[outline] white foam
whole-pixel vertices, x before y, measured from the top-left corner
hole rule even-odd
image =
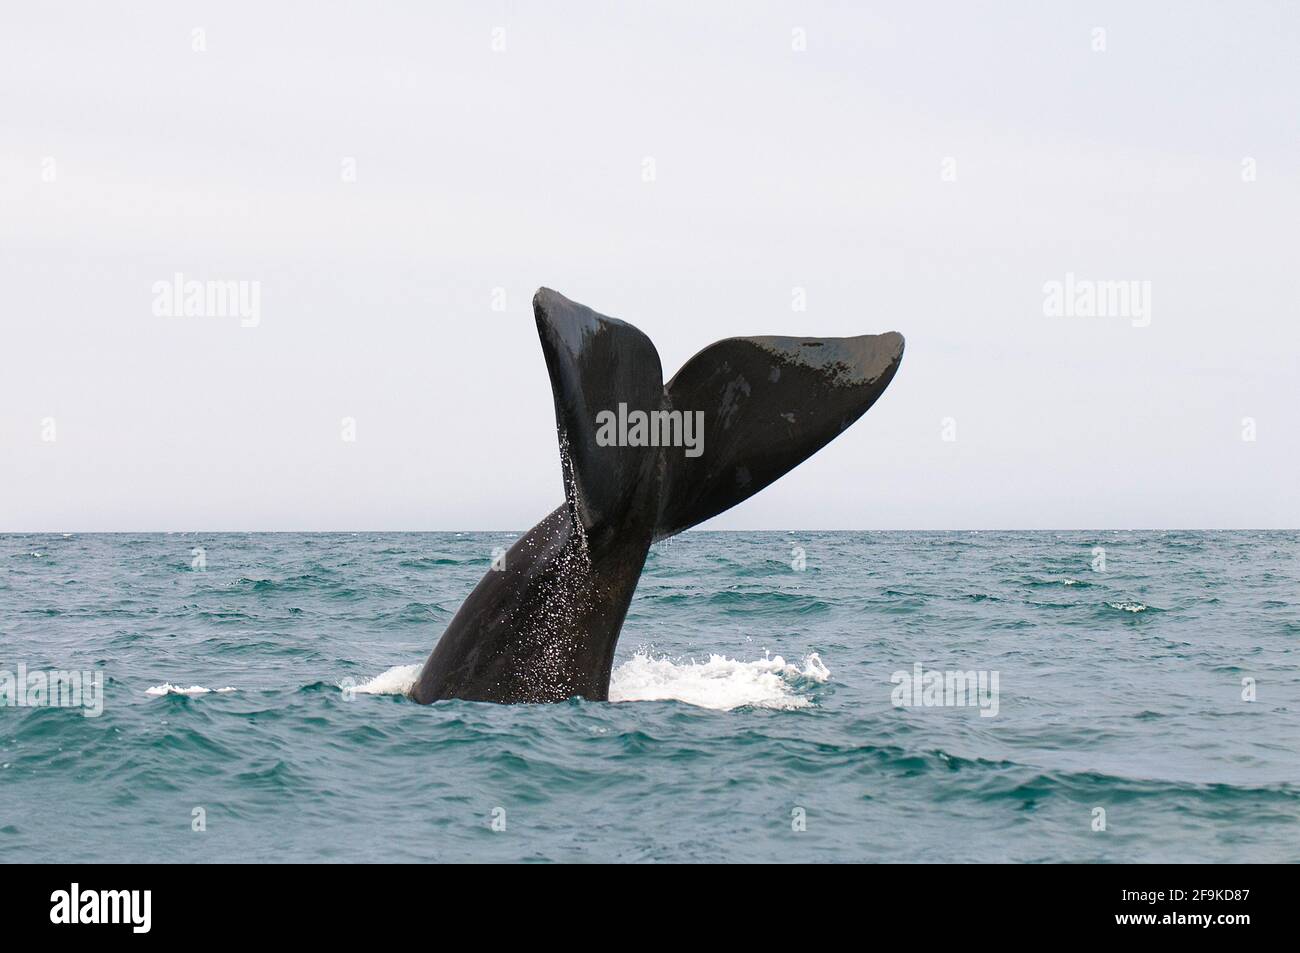
[[[645,651],[638,651],[633,658],[614,669],[610,687],[610,702],[674,700],[705,708],[726,711],[742,707],[785,709],[803,708],[812,704],[811,699],[797,690],[799,680],[825,683],[831,674],[816,652],[806,656],[801,667],[788,663],[779,655],[752,661],[741,661],[712,653],[706,662],[656,657]]]
[[[677,701],[705,708],[726,711],[742,707],[797,709],[812,705],[811,699],[798,691],[800,682],[825,683],[831,673],[816,652],[802,660],[802,666],[787,663],[782,656],[769,656],[753,661],[741,661],[712,653],[706,662],[656,657],[643,649],[612,672],[609,696],[610,702]],[[397,665],[358,685],[348,678],[337,683],[340,689],[358,694],[391,695],[408,695],[419,674],[422,664]]]
[[[353,684],[351,680],[341,681],[338,685],[341,689],[359,694],[373,694],[380,695],[407,694],[412,688],[421,669],[421,663],[395,666],[361,684]]]
[[[144,694],[157,697],[171,694],[191,696],[213,693],[227,693],[237,691],[232,687],[227,687],[216,689],[210,689],[199,685],[195,685],[185,688],[168,683],[148,688]]]
[[[1121,602],[1117,603],[1109,602],[1106,604],[1112,608],[1135,613],[1148,610],[1148,606],[1140,602]]]

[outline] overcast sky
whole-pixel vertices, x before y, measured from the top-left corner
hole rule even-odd
[[[922,4],[298,3],[8,4],[0,40],[0,530],[525,529],[563,499],[549,386],[529,304],[540,284],[641,327],[657,344],[667,376],[710,341],[748,334],[846,335],[900,330],[909,342],[901,372],[863,420],[802,466],[708,528],[853,528],[1300,527],[1300,452],[1300,11],[1294,3]],[[258,283],[257,326],[236,316],[160,314],[154,285],[184,279]],[[1146,313],[1052,315],[1044,286],[1068,277],[1149,287]]]

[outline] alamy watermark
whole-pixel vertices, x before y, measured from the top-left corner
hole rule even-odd
[[[0,707],[42,707],[81,708],[84,717],[97,717],[102,714],[104,704],[103,671],[66,671],[58,670],[29,672],[25,663],[19,663],[15,672],[0,668]]]
[[[890,694],[894,707],[979,707],[981,717],[996,717],[999,709],[999,672],[985,670],[973,671],[954,671],[924,670],[921,662],[916,662],[911,671],[901,670],[894,672],[890,680],[896,686]]]
[[[94,925],[129,925],[136,934],[149,933],[151,928],[151,890],[102,890],[82,889],[78,882],[72,882],[69,890],[56,890],[50,896],[51,907],[49,918],[51,923],[57,925],[89,924]]]
[[[1043,284],[1043,312],[1046,317],[1129,318],[1133,327],[1148,327],[1151,322],[1151,282],[1134,280],[1108,280],[1102,281],[1076,278],[1073,272],[1067,272],[1064,280],[1049,280]]]
[[[704,411],[656,410],[652,411],[628,410],[626,403],[619,403],[617,412],[607,409],[598,412],[595,419],[597,427],[596,440],[598,446],[645,447],[685,447],[685,457],[697,458],[702,455],[704,438]]]
[[[152,310],[156,317],[238,317],[242,327],[256,328],[260,323],[261,282],[254,280],[187,280],[182,272],[176,272],[171,281],[157,281],[152,285],[153,299]]]

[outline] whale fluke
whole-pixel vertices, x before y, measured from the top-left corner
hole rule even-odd
[[[887,387],[900,363],[904,345],[902,335],[891,333],[844,338],[751,337],[726,339],[709,346],[688,361],[667,386],[667,400],[674,406],[706,409],[704,442],[707,452],[698,457],[666,455],[666,483],[654,539],[664,539],[712,517],[748,498],[805,460],[863,415]]]
[[[637,514],[637,497],[658,492],[650,483],[657,481],[658,448],[647,446],[600,446],[597,441],[597,414],[624,405],[646,411],[659,408],[663,400],[662,371],[658,354],[648,337],[631,325],[599,314],[548,289],[540,289],[534,297],[535,318],[552,385],[567,504],[588,534],[621,530],[624,519]]]
[[[694,356],[665,387],[658,352],[642,331],[543,288],[534,297],[534,314],[553,389],[565,501],[517,542],[469,595],[432,651],[409,694],[421,703],[451,698],[503,702],[554,702],[573,697],[606,700],[618,636],[651,544],[715,516],[762,489],[822,447],[867,411],[891,381],[902,358],[903,338],[896,333],[845,338],[779,337],[730,338],[711,345]]]

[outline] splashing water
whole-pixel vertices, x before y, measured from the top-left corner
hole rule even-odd
[[[830,672],[817,653],[808,654],[800,666],[788,663],[779,654],[752,661],[743,661],[712,653],[706,662],[658,657],[643,649],[612,672],[609,697],[612,702],[676,701],[703,708],[724,711],[747,707],[789,710],[807,707],[814,701],[799,689],[828,681]],[[419,675],[421,664],[395,666],[360,684],[340,682],[339,687],[357,694],[399,695],[408,693]]]
[[[395,666],[364,682],[354,685],[350,682],[342,681],[338,683],[338,687],[359,694],[388,695],[405,695],[411,690],[422,668],[422,663]]]
[[[815,651],[804,658],[802,667],[787,663],[780,655],[753,661],[741,661],[714,653],[704,662],[657,657],[642,649],[613,672],[610,689],[610,702],[677,701],[704,708],[726,711],[744,707],[783,709],[803,708],[814,704],[809,696],[798,691],[801,683],[825,683],[831,673]]]
[[[237,691],[234,687],[227,687],[215,689],[211,689],[198,685],[193,685],[187,688],[167,683],[160,685],[151,687],[145,690],[146,695],[158,697],[169,695],[195,696],[216,693],[229,693]]]

